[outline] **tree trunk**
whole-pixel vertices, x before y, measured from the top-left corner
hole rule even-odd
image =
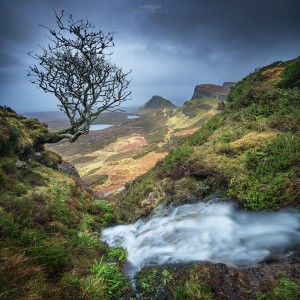
[[[53,132],[49,132],[44,138],[44,143],[57,143],[61,141],[62,140],[67,138],[71,143],[75,142],[78,138],[80,136],[84,134],[86,134],[89,132],[81,131],[77,131],[77,132],[73,134],[69,133],[70,129],[66,129],[68,130]]]

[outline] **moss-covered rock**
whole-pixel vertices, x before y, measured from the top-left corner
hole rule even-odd
[[[39,150],[43,150],[43,145],[41,142],[45,135],[48,131],[46,124],[42,124],[35,119],[28,119],[23,117],[16,114],[12,109],[4,107],[0,107],[0,156],[16,154],[26,156],[31,149]]]

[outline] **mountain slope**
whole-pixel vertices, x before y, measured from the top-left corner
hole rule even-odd
[[[110,299],[124,296],[129,287],[128,281],[121,273],[126,252],[120,249],[110,249],[99,240],[98,231],[103,227],[116,220],[116,213],[110,204],[97,198],[92,194],[81,187],[81,182],[75,169],[61,160],[60,156],[55,153],[45,150],[40,142],[48,131],[46,126],[33,119],[27,119],[18,115],[11,109],[0,107],[0,185],[1,189],[0,200],[0,299]]]
[[[180,203],[204,199],[213,194],[217,194],[239,200],[247,208],[255,209],[278,208],[290,205],[299,205],[300,193],[299,187],[300,181],[299,175],[300,149],[300,97],[299,80],[300,58],[285,62],[277,62],[254,72],[235,85],[227,99],[227,109],[213,117],[200,129],[171,151],[164,161],[159,164],[145,175],[137,179],[129,186],[121,200],[121,204],[124,214],[130,206],[130,217],[135,219],[149,212],[160,203]]]

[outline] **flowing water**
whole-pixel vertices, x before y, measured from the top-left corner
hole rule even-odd
[[[185,263],[199,261],[221,262],[238,266],[249,265],[262,260],[270,254],[282,255],[292,251],[300,249],[300,213],[295,209],[290,208],[274,212],[250,212],[243,210],[232,203],[217,201],[211,201],[179,206],[175,208],[159,208],[152,218],[147,220],[140,220],[133,224],[115,226],[102,231],[101,239],[111,246],[121,246],[127,249],[128,253],[126,272],[129,277],[133,278],[135,273],[145,266],[150,265],[159,265],[169,263]]]

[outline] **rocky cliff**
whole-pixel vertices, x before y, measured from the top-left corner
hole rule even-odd
[[[195,87],[193,95],[191,99],[193,99],[205,97],[219,97],[219,99],[221,95],[227,95],[230,90],[231,86],[233,86],[234,85],[228,82],[226,84],[225,82],[222,86],[211,84],[200,84],[196,86]]]
[[[188,128],[190,129],[202,126],[202,124],[215,114],[218,112],[218,108],[221,102],[225,100],[232,86],[229,82],[228,84],[224,83],[224,86],[222,86],[211,84],[202,84],[195,86],[193,95],[191,99],[187,101],[180,107],[174,112],[167,122],[168,125],[174,128],[179,129]]]

